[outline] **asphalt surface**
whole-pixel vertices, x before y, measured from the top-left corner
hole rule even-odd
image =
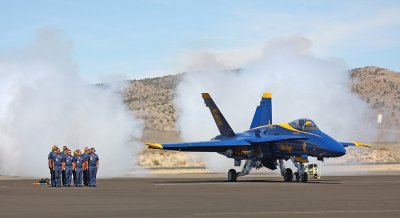
[[[308,183],[284,183],[280,177],[265,177],[257,176],[240,178],[237,183],[229,183],[224,181],[226,175],[202,176],[191,175],[189,179],[182,176],[172,178],[140,178],[108,179],[98,180],[98,188],[58,188],[44,187],[32,184],[34,180],[6,180],[0,181],[0,217],[138,217],[325,217],[400,217],[400,175],[350,176],[331,176],[325,177],[318,181],[313,180]]]

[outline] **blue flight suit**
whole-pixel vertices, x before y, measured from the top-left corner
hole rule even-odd
[[[53,187],[55,186],[54,173],[54,169],[53,171],[52,166],[49,167],[49,168],[51,176],[51,186]],[[55,155],[56,153],[56,152],[52,150],[49,154],[48,156],[48,160],[51,160],[52,161],[54,153]]]
[[[65,163],[65,186],[69,187],[71,186],[72,172],[72,161],[73,163],[72,157],[71,155],[65,154],[63,158],[63,162]]]
[[[78,156],[75,156],[74,160],[73,160],[75,164],[75,168],[76,182],[76,186],[81,186],[82,183],[83,169],[84,158],[82,156],[76,155]]]
[[[65,170],[62,170],[62,182],[63,186],[66,186],[66,177]],[[61,154],[61,155],[64,159],[67,154],[65,153],[65,149]]]
[[[92,187],[96,186],[97,167],[97,163],[99,160],[98,155],[96,154],[89,154],[88,158],[89,172],[89,186],[93,186]]]
[[[83,172],[83,182],[85,186],[89,186],[89,177],[88,173],[89,174],[88,170],[84,169]],[[84,162],[88,161],[89,154],[84,153],[81,155],[84,160]]]
[[[57,154],[57,153],[53,155],[53,159],[52,160],[54,164],[54,173],[55,187],[59,187],[61,186],[61,182],[62,166],[62,160],[63,158],[61,154]]]
[[[76,185],[76,171],[74,168],[72,172],[73,177],[73,181],[75,187]],[[77,155],[75,153],[73,157],[72,155],[72,161],[74,164],[75,160],[75,159]]]

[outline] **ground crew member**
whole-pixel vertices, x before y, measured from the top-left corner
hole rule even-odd
[[[90,178],[89,181],[89,186],[92,187],[96,187],[96,180],[97,172],[99,165],[99,158],[97,154],[95,154],[95,149],[93,148],[91,148],[91,152],[88,159],[89,173]]]
[[[77,150],[76,153],[77,154],[74,159],[73,162],[73,168],[75,172],[76,179],[75,180],[76,184],[75,185],[76,187],[80,187],[82,183],[83,170],[84,164],[84,160],[82,156],[81,155],[81,151],[79,150]]]
[[[50,171],[51,179],[51,186],[53,187],[55,186],[54,175],[53,164],[52,160],[53,156],[56,152],[57,147],[58,149],[57,145],[53,145],[50,152],[48,156],[48,166]]]
[[[66,178],[65,171],[63,168],[62,173],[62,182],[63,186],[66,186]],[[67,146],[63,146],[63,150],[61,155],[62,155],[64,159],[64,157],[66,154],[67,148],[68,150]]]
[[[74,166],[72,170],[73,180],[74,186],[76,186],[76,172]],[[74,161],[77,155],[77,149],[76,151],[75,149],[74,154],[72,158],[72,162],[74,163]]]
[[[53,155],[52,160],[52,168],[54,172],[55,187],[61,187],[61,183],[62,165],[62,161],[63,157],[62,156],[59,148],[56,148],[56,153]]]
[[[66,153],[63,158],[63,168],[65,172],[65,186],[67,187],[71,187],[72,171],[72,165],[73,159],[71,155],[71,150],[67,149],[66,152]]]
[[[84,153],[81,156],[83,157],[85,164],[84,162],[83,173],[83,182],[85,186],[89,186],[89,177],[88,173],[89,175],[88,167],[87,163],[90,151],[88,147],[85,147]]]

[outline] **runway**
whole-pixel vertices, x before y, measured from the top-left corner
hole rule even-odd
[[[191,174],[166,177],[107,179],[98,180],[98,188],[57,188],[43,187],[33,184],[34,180],[0,180],[0,217],[7,217],[174,217],[339,217],[400,217],[400,175],[327,176],[318,181],[313,179],[308,183],[283,183],[281,177],[271,176],[266,177],[257,175],[242,178],[236,183],[225,182],[225,175],[220,174],[200,175]]]

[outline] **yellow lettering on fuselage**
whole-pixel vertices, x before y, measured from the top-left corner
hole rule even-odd
[[[279,150],[284,151],[288,151],[289,153],[293,151],[293,147],[291,145],[284,143],[285,144],[281,144],[278,146]]]

